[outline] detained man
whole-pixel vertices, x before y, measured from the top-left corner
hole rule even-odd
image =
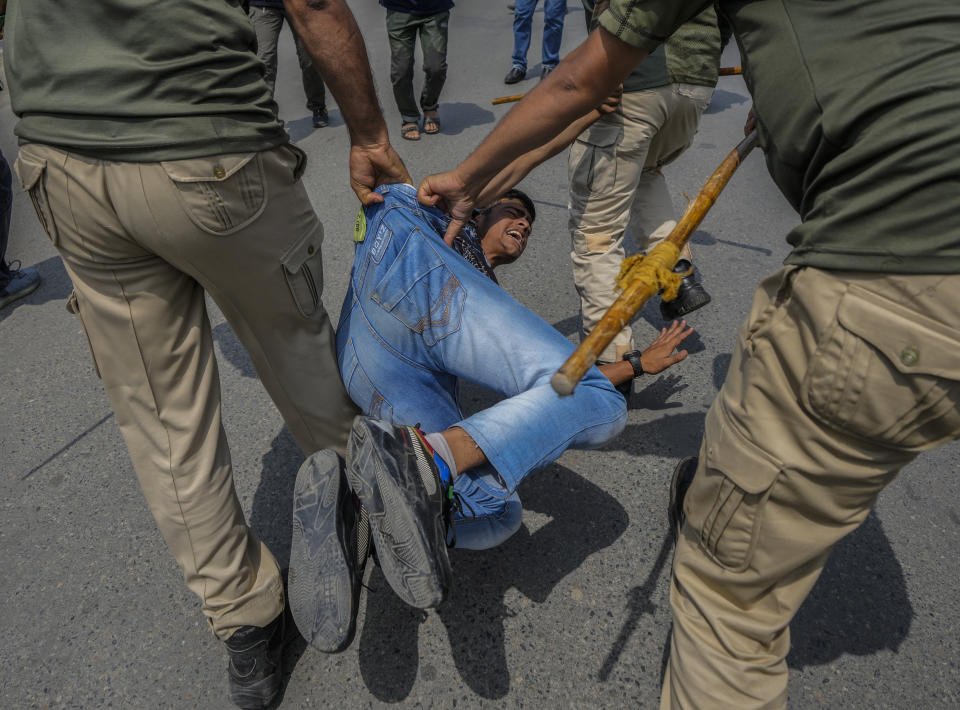
[[[621,431],[626,419],[625,399],[614,387],[646,372],[656,373],[685,358],[687,351],[673,352],[692,331],[681,321],[664,330],[651,347],[601,371],[592,367],[572,397],[558,397],[548,380],[574,349],[570,341],[498,286],[493,270],[522,256],[536,215],[533,203],[523,192],[512,190],[473,218],[449,249],[442,241],[449,220],[438,210],[418,205],[414,188],[398,184],[380,190],[384,203],[360,213],[353,270],[338,329],[337,350],[341,373],[350,396],[367,416],[355,419],[345,462],[332,451],[319,452],[306,461],[296,481],[290,573],[291,610],[300,630],[313,645],[327,652],[344,649],[353,637],[359,589],[371,533],[379,564],[394,591],[407,603],[424,609],[441,603],[453,579],[445,548],[487,549],[499,545],[521,527],[522,509],[516,489],[524,477],[554,461],[565,449],[602,446]],[[465,418],[456,399],[459,377],[495,390],[506,399]]]

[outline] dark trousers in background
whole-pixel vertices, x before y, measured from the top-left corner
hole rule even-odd
[[[257,56],[265,65],[264,77],[273,92],[275,87],[278,62],[278,39],[285,20],[289,22],[285,12],[281,9],[269,7],[254,6],[249,9],[249,17],[254,27],[257,39]],[[311,111],[325,110],[325,87],[321,78],[300,39],[294,31],[295,46],[300,67],[307,109]]]
[[[386,23],[391,53],[391,80],[397,106],[405,123],[419,122],[420,112],[437,110],[440,94],[446,79],[447,67],[446,61],[449,11],[433,15],[415,15],[387,9]],[[416,39],[419,34],[423,59],[424,83],[418,108],[413,89],[413,74]]]

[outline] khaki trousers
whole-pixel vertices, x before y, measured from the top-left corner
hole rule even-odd
[[[640,251],[647,251],[665,238],[676,224],[672,201],[660,168],[674,160],[690,146],[698,128],[700,117],[710,101],[713,88],[686,84],[670,84],[654,89],[625,93],[618,111],[604,116],[580,135],[570,150],[568,164],[570,188],[569,213],[574,281],[581,299],[582,338],[591,331],[618,295],[615,280],[625,255],[624,234],[630,230]],[[601,355],[600,361],[616,361],[633,348],[631,328],[627,325]],[[682,257],[690,259],[689,249]]]
[[[863,522],[880,491],[920,452],[960,437],[960,275],[880,275],[788,267],[761,284],[740,337],[727,377],[708,414],[697,473],[684,501],[686,519],[675,554],[671,592],[673,627],[670,658],[662,691],[661,708],[783,708],[786,704],[789,623],[816,581],[834,545]]]
[[[221,420],[219,378],[203,293],[214,299],[249,352],[260,378],[304,451],[330,447],[343,449],[354,410],[341,384],[334,355],[334,333],[322,303],[321,246],[323,231],[299,179],[304,154],[290,145],[259,153],[157,163],[118,163],[88,158],[34,143],[22,146],[16,169],[44,227],[63,259],[76,291],[71,303],[86,330],[94,360],[129,450],[143,492],[160,529],[218,637],[226,639],[241,625],[266,625],[282,611],[284,602],[280,573],[273,555],[248,529],[233,486],[230,456]]]

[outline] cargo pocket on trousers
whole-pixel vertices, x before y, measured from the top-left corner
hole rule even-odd
[[[376,388],[360,364],[354,346],[354,341],[350,338],[345,347],[342,359],[341,377],[351,398],[364,414],[371,417],[389,422],[393,422],[393,407]]]
[[[571,147],[569,163],[570,167],[569,178],[571,185],[593,193],[600,193],[610,191],[615,184],[617,173],[616,146],[622,134],[622,126],[608,123],[604,121],[599,121],[581,134]]]
[[[102,378],[100,370],[88,331],[82,315],[77,296],[75,291],[71,291],[65,305],[67,311],[77,316],[81,324],[88,346],[94,370],[98,378]]]
[[[801,401],[809,413],[822,422],[873,442],[917,451],[931,448],[957,437],[960,432],[960,331],[949,328],[919,312],[853,284],[841,299],[834,322],[826,329],[810,362],[801,387]]]
[[[723,417],[708,417],[705,438],[709,443],[704,470],[694,480],[687,494],[686,505],[688,519],[693,529],[699,531],[699,541],[703,549],[716,563],[733,572],[742,572],[750,566],[762,528],[763,516],[766,503],[782,469],[782,463],[763,452],[723,422]]]
[[[378,303],[411,330],[422,337],[427,346],[431,346],[459,329],[466,295],[465,288],[449,268],[437,249],[419,229],[414,229],[410,233],[397,258],[371,293],[371,299]],[[453,258],[460,258],[451,250],[447,249]]]
[[[49,202],[44,178],[46,172],[47,160],[29,155],[21,150],[14,167],[23,188],[29,195],[41,225],[55,247],[59,245],[59,239],[57,230]]]
[[[170,180],[174,183],[180,203],[189,219],[200,229],[215,236],[227,236],[243,229],[261,215],[267,205],[267,193],[262,162],[259,153],[223,155],[212,158],[166,161],[160,163]]]
[[[292,246],[281,259],[286,282],[299,311],[304,318],[311,318],[321,307],[321,298],[323,287],[322,262],[322,249],[323,232],[322,225]]]

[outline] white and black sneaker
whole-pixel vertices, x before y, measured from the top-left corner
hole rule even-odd
[[[367,417],[357,417],[353,423],[347,453],[347,479],[368,513],[372,539],[383,574],[396,594],[409,605],[420,608],[436,607],[443,601],[451,585],[452,573],[447,552],[446,537],[450,506],[447,490],[431,451],[420,431],[413,426],[397,426]]]
[[[347,484],[342,459],[332,450],[322,450],[311,455],[299,469],[294,490],[293,525],[288,582],[289,604],[294,621],[302,635],[311,645],[324,652],[338,652],[349,646],[355,634],[361,584],[369,548],[370,534],[365,511]]]

